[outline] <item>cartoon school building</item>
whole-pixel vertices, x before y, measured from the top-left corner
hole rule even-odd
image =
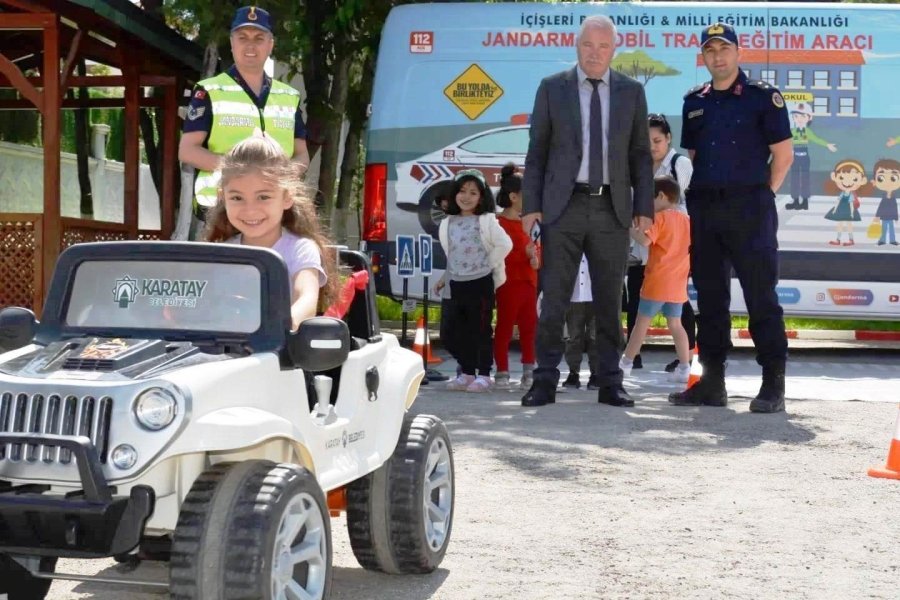
[[[812,105],[817,124],[829,125],[859,123],[861,111],[861,67],[865,62],[862,52],[858,50],[767,50],[741,49],[741,66],[750,79],[762,80],[779,88],[788,102],[807,102]],[[702,56],[698,54],[697,67],[704,67]]]

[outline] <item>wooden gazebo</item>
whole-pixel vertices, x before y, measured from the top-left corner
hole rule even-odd
[[[28,306],[40,315],[45,290],[60,250],[78,242],[129,239],[167,239],[172,232],[177,173],[178,104],[185,102],[184,93],[200,74],[203,50],[126,0],[0,0],[0,87],[15,88],[21,98],[0,101],[0,110],[39,110],[42,121],[43,157],[43,212],[37,213],[0,214],[0,305]],[[124,108],[124,223],[113,223],[60,216],[60,137],[61,109],[83,107]],[[140,163],[139,132],[139,108],[151,106],[163,109],[163,130],[160,137],[162,163],[160,231],[138,231],[138,183]],[[124,98],[99,98],[86,101],[66,99],[66,89],[81,87],[124,87]],[[80,59],[98,62],[119,70],[122,75],[78,77],[73,70]],[[164,90],[159,98],[143,92],[149,86]],[[38,77],[25,76],[25,72],[38,69]]]

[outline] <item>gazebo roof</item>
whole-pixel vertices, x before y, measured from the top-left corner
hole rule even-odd
[[[9,17],[17,13],[51,13],[60,16],[60,47],[64,49],[70,45],[77,30],[91,31],[92,35],[81,39],[81,55],[85,58],[119,68],[124,54],[130,52],[130,45],[139,42],[130,54],[138,59],[143,73],[179,74],[193,81],[202,69],[203,48],[184,37],[127,0],[0,0],[0,11]],[[14,33],[8,31],[0,37],[0,53],[14,61],[22,69],[39,64],[41,47],[39,32],[22,30]]]

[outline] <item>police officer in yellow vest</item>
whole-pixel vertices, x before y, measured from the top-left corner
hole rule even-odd
[[[198,82],[190,102],[179,147],[179,160],[197,168],[194,205],[195,214],[202,219],[204,211],[215,203],[218,178],[216,172],[221,157],[240,141],[250,136],[258,129],[271,136],[298,165],[298,176],[305,172],[309,159],[306,143],[306,131],[300,108],[300,96],[297,90],[268,76],[264,71],[264,66],[273,49],[274,43],[271,18],[268,12],[254,6],[238,8],[232,23],[230,41],[234,64],[228,71]]]

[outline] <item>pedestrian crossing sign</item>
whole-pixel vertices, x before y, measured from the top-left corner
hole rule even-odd
[[[415,237],[411,235],[397,235],[396,241],[397,273],[399,277],[408,278],[414,276],[415,268]]]

